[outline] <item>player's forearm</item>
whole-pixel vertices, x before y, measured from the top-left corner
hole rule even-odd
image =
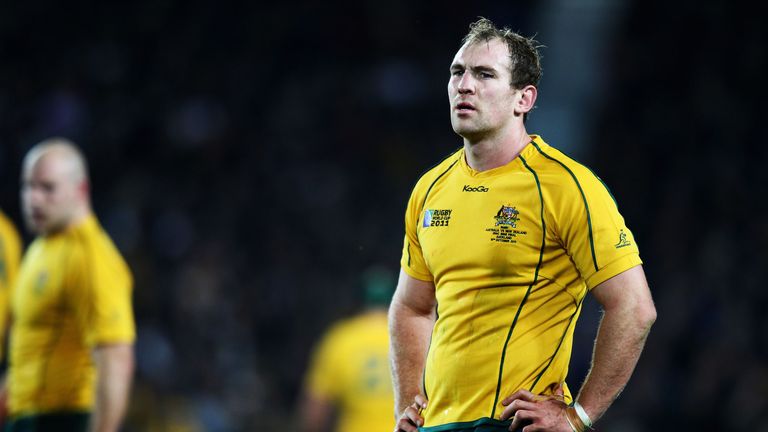
[[[118,345],[114,346],[102,347],[96,349],[94,354],[97,371],[97,378],[96,399],[90,427],[92,432],[114,432],[118,430],[126,410],[129,398],[134,366],[133,349],[131,345]]]
[[[577,400],[582,405],[593,422],[600,418],[618,396],[628,381],[637,363],[651,327],[656,317],[656,311],[652,304],[642,304],[623,308],[607,309],[604,314],[600,324],[595,344],[591,369],[579,393]]]
[[[302,398],[301,415],[301,432],[320,432],[328,430],[328,426],[333,410],[332,402],[325,398],[307,391]]]
[[[402,413],[408,405],[412,403],[416,395],[421,393],[422,375],[429,346],[430,335],[435,322],[434,313],[431,312],[427,314],[416,311],[394,300],[389,313],[390,326],[391,362],[392,368],[396,415]]]

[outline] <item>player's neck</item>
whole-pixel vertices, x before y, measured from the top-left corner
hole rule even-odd
[[[512,133],[499,137],[488,137],[475,141],[471,141],[465,137],[464,142],[465,155],[467,164],[473,169],[477,171],[485,171],[505,165],[515,159],[531,140],[523,126]]]
[[[73,218],[72,222],[69,226],[76,226],[82,224],[92,213],[91,209],[89,205],[84,205],[78,209]]]
[[[67,231],[84,223],[87,218],[93,213],[89,204],[83,204],[76,209],[73,213],[71,218],[63,231]]]

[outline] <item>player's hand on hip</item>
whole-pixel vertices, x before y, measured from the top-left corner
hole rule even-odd
[[[397,432],[401,431],[406,432],[418,432],[418,427],[423,426],[424,420],[421,415],[422,411],[427,407],[427,399],[421,395],[416,395],[412,404],[407,407],[397,420],[397,423],[394,431]]]
[[[563,401],[563,393],[562,386],[558,386],[552,396],[536,395],[526,390],[520,390],[503,400],[502,404],[505,408],[500,417],[501,421],[514,417],[509,429],[511,431],[521,430],[525,432],[573,432],[566,417],[567,404]]]

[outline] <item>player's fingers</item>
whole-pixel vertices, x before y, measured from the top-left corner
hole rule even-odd
[[[525,410],[518,410],[515,414],[514,418],[508,429],[510,431],[515,431],[522,426],[525,422],[533,420],[535,416],[533,412]]]
[[[409,418],[402,416],[398,421],[394,432],[418,432],[418,427],[413,424]]]
[[[415,403],[422,409],[426,409],[427,405],[427,401],[428,402],[426,398],[420,394],[419,394],[415,396]]]
[[[517,411],[521,409],[530,410],[536,410],[536,404],[532,402],[529,402],[519,399],[513,401],[505,408],[500,417],[501,420],[506,420],[514,416]]]
[[[396,423],[395,432],[401,431],[408,432],[417,432],[419,427],[423,425],[424,421],[419,412],[420,408],[416,402],[414,402],[403,411]]]
[[[564,383],[558,383],[554,390],[554,394],[558,396],[564,396]]]
[[[414,403],[414,404],[405,410],[404,416],[413,424],[419,427],[423,425],[424,421],[419,412],[418,406]]]
[[[520,399],[531,402],[535,400],[535,395],[527,390],[521,389],[516,392],[510,396],[502,400],[502,405],[506,406],[510,404],[514,400]]]

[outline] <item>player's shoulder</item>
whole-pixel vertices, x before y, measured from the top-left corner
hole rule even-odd
[[[72,250],[81,252],[81,257],[86,260],[93,263],[103,263],[108,265],[116,271],[119,269],[130,277],[130,271],[122,255],[107,232],[102,226],[93,214],[87,220],[75,229],[70,232],[70,239],[73,245]]]
[[[7,236],[12,236],[18,239],[19,234],[13,221],[0,209],[0,235]]]
[[[12,225],[7,215],[0,209],[0,228],[4,228]]]
[[[463,155],[463,148],[460,148],[441,160],[435,165],[430,168],[420,176],[413,189],[415,195],[426,193],[430,186],[442,177],[455,166]]]
[[[605,209],[617,209],[618,205],[615,198],[608,187],[594,171],[586,165],[574,159],[558,149],[545,143],[535,143],[537,155],[532,164],[536,169],[543,193],[551,199],[550,203],[555,203],[554,208],[563,208],[573,205],[587,204],[591,207],[596,203],[602,202],[609,205]]]
[[[340,319],[332,325],[329,331],[330,334],[341,335],[347,335],[354,332],[360,325],[361,321],[359,316],[355,315],[351,316],[348,316]]]
[[[356,339],[361,337],[365,337],[365,333],[369,331],[372,326],[373,319],[368,313],[359,313],[354,315],[342,318],[332,324],[327,333],[333,337],[344,338],[351,338]]]
[[[93,215],[89,215],[86,219],[67,231],[66,233],[67,239],[76,249],[91,249],[105,252],[102,250],[106,248],[106,252],[110,252],[111,240],[101,226],[97,218]]]
[[[22,248],[22,241],[21,236],[15,225],[11,219],[0,210],[0,254],[20,256]]]
[[[354,335],[354,324],[352,323],[350,318],[343,318],[331,324],[324,333],[322,339],[322,345],[329,347],[333,347],[333,349],[337,350],[348,344],[351,339]]]
[[[577,187],[591,187],[599,185],[603,185],[602,180],[586,165],[576,160],[557,148],[536,137],[533,142],[536,157],[532,164],[538,173],[543,186],[562,188]]]

